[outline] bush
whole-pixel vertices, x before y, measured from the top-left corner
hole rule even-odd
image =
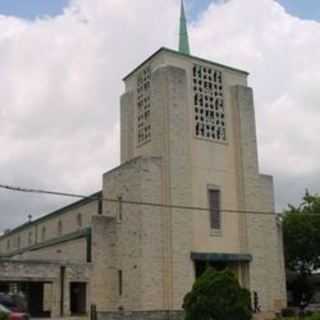
[[[314,314],[306,319],[310,320],[320,320],[320,313],[314,313]]]
[[[296,311],[292,308],[286,308],[281,311],[281,316],[286,318],[291,317],[295,317],[296,315]]]
[[[0,320],[8,320],[9,318],[8,314],[3,312],[0,312]]]
[[[247,289],[241,288],[238,281],[233,273],[230,271],[217,272],[212,269],[208,269],[195,283],[192,289],[192,291],[185,296],[183,307],[186,313],[186,320],[250,320],[252,316],[251,310],[250,293]]]

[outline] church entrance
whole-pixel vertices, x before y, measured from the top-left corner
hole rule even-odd
[[[194,262],[195,274],[196,278],[200,277],[207,269],[209,267],[210,267],[217,271],[222,271],[228,269],[232,271],[236,276],[239,281],[240,285],[246,288],[249,288],[249,264],[251,260],[251,256],[243,254],[236,254],[214,253],[192,253],[191,257]]]

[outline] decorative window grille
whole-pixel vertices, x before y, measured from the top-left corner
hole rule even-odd
[[[147,67],[139,73],[137,80],[137,133],[138,145],[145,144],[151,140],[151,72],[150,67]]]
[[[223,85],[222,72],[211,68],[200,65],[193,65],[193,89],[194,107],[195,129],[195,133],[197,137],[222,142],[226,141],[226,128],[225,109],[223,89]]]

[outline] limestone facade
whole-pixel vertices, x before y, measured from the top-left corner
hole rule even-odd
[[[113,319],[124,312],[133,318],[140,312],[152,312],[151,319],[170,311],[174,313],[182,310],[183,297],[192,287],[200,264],[207,263],[225,264],[237,274],[241,284],[257,294],[263,311],[274,311],[286,306],[285,280],[281,228],[274,213],[273,178],[259,173],[253,94],[252,89],[247,86],[246,72],[162,48],[125,78],[125,92],[121,98],[121,162],[120,166],[104,174],[102,191],[90,199],[81,201],[43,219],[18,228],[0,238],[1,256],[21,261],[33,259],[44,261],[49,258],[63,265],[70,263],[89,266],[84,278],[88,285],[88,305],[95,305],[101,318],[108,317]],[[219,224],[216,228],[210,223],[211,215],[209,197],[210,191],[218,191],[220,196]],[[40,238],[42,229],[46,228],[46,237]],[[265,212],[269,214],[258,214],[253,212]],[[102,195],[104,201],[98,201]]]

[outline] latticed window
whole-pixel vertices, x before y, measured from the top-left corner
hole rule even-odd
[[[217,141],[226,141],[226,127],[225,110],[223,88],[222,72],[206,66],[198,65],[193,65],[193,98],[195,126],[195,133],[197,137]]]
[[[150,141],[151,139],[151,72],[150,67],[147,67],[138,74],[137,81],[137,133],[138,145],[141,145]]]

